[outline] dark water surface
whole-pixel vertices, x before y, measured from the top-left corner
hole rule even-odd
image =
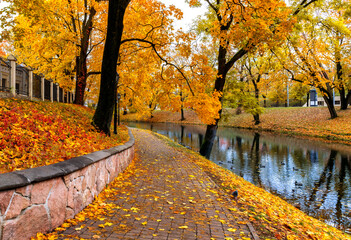
[[[344,231],[351,233],[351,147],[325,144],[321,142],[264,133],[256,133],[252,131],[220,127],[210,156],[211,161],[241,176],[246,180],[282,198],[308,214]],[[205,127],[194,125],[182,125],[167,123],[128,123],[129,126],[151,130],[164,135],[175,141],[198,152],[205,133]]]

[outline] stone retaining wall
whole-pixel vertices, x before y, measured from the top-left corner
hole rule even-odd
[[[127,167],[134,157],[134,138],[129,130],[130,139],[126,144],[101,151],[70,159],[66,161],[46,166],[3,174],[0,174],[0,240],[11,239],[24,240],[36,235],[37,232],[48,232],[61,225],[67,219],[72,218],[89,204],[93,201],[94,197],[100,193],[106,185],[110,182]]]

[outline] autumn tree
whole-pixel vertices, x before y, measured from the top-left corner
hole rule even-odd
[[[96,111],[93,120],[93,124],[99,129],[109,135],[113,111],[113,107],[115,103],[117,87],[119,84],[116,78],[116,72],[117,62],[121,69],[121,79],[123,79],[123,63],[128,62],[130,55],[142,50],[150,50],[163,62],[170,64],[163,56],[167,51],[167,47],[169,42],[169,36],[172,29],[171,25],[172,21],[171,16],[175,16],[176,18],[180,18],[182,13],[173,6],[167,8],[161,3],[157,1],[136,0],[134,1],[110,1],[109,5],[108,24],[104,52],[102,60],[100,88],[99,98]],[[121,86],[128,87],[129,83],[121,83]],[[144,67],[139,65],[132,68]],[[135,81],[135,78],[127,78]]]
[[[17,55],[19,60],[34,68],[40,73],[44,73],[46,77],[51,78],[65,88],[73,89],[75,84],[75,104],[84,105],[84,97],[88,76],[95,72],[88,72],[88,66],[89,56],[96,46],[102,43],[104,29],[100,27],[105,24],[103,15],[106,4],[93,0],[89,1],[85,0],[73,1],[69,0],[57,1],[52,1],[36,0],[35,2],[24,0],[9,1],[10,5],[7,8],[7,17],[11,13],[15,14],[14,21],[9,21],[8,26],[10,26],[12,31],[12,35]]]
[[[331,118],[337,118],[337,113],[333,101],[333,90],[335,86],[333,77],[334,73],[332,63],[329,58],[324,55],[326,46],[324,41],[316,36],[315,32],[319,31],[313,22],[303,22],[304,26],[307,30],[299,33],[289,40],[290,54],[290,60],[293,61],[297,68],[298,72],[289,70],[292,80],[304,83],[308,85],[316,87],[321,93],[327,105]],[[303,76],[305,73],[304,80],[300,79],[295,75],[300,72]]]
[[[209,6],[211,13],[207,19],[211,24],[206,25],[210,27],[207,30],[218,45],[217,72],[213,91],[222,93],[226,80],[226,76],[235,63],[249,52],[260,48],[264,42],[267,46],[272,47],[286,38],[287,34],[291,31],[291,27],[294,21],[293,15],[297,14],[304,8],[316,1],[314,0],[308,1],[304,0],[298,4],[296,10],[292,13],[283,1],[277,1],[273,0],[267,1],[237,1],[221,0],[214,1],[207,0],[203,1]],[[217,117],[212,124],[207,125],[206,135],[200,151],[201,155],[206,155],[211,150],[216,133],[220,117]],[[195,6],[201,3],[197,0],[190,0],[190,5]]]
[[[336,72],[334,81],[336,89],[339,91],[341,104],[341,110],[346,110],[351,100],[351,91],[350,66],[351,56],[348,49],[350,48],[351,40],[351,30],[350,32],[351,20],[349,10],[351,6],[350,1],[338,0],[334,1],[327,1],[317,10],[323,12],[318,18],[320,27],[324,30],[323,38],[326,39],[330,47],[326,51],[329,55],[331,60],[335,64],[334,68]]]

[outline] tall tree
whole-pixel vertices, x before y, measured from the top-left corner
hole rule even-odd
[[[291,13],[283,1],[276,0],[262,1],[252,1],[220,0],[213,1],[209,0],[204,0],[208,5],[211,12],[209,19],[212,23],[209,31],[218,44],[217,72],[214,89],[213,91],[222,93],[224,88],[228,72],[238,60],[247,54],[248,52],[258,48],[264,43],[271,47],[284,39],[289,32],[294,21],[292,15],[298,14],[302,8],[306,7],[316,0],[306,1],[302,1],[295,12]],[[215,137],[220,116],[211,124],[207,125],[206,135],[200,151],[201,155],[208,155],[212,148],[214,137]],[[193,0],[189,3],[194,6],[201,3],[197,0]]]
[[[106,37],[104,50],[101,69],[100,91],[98,104],[93,119],[93,125],[102,131],[109,135],[113,112],[113,108],[116,101],[117,89],[118,80],[116,70],[118,57],[121,44],[124,25],[123,21],[126,10],[131,0],[110,0],[108,8],[108,20]]]
[[[211,102],[212,97],[205,93],[203,86],[198,89],[199,94],[195,96],[192,85],[196,84],[201,85],[200,83],[191,82],[181,67],[174,63],[172,54],[169,54],[170,50],[184,48],[180,51],[185,54],[190,50],[182,43],[187,41],[189,35],[179,31],[175,34],[172,33],[172,17],[180,19],[182,15],[181,11],[172,6],[166,8],[165,5],[157,1],[136,0],[131,2],[126,2],[115,7],[114,19],[110,20],[110,15],[108,26],[112,26],[108,31],[122,32],[115,35],[114,43],[118,45],[113,48],[106,45],[104,50],[103,65],[105,64],[105,56],[109,61],[109,68],[102,67],[102,71],[107,74],[101,76],[101,85],[98,105],[93,120],[93,124],[99,129],[109,135],[109,127],[111,122],[114,102],[114,93],[117,86],[111,71],[116,72],[116,67],[116,63],[121,77],[120,90],[125,93],[132,92],[134,96],[134,104],[141,106],[141,99],[146,102],[149,107],[154,108],[154,100],[158,99],[158,106],[170,101],[166,101],[165,93],[172,93],[177,91],[176,86],[186,85],[188,90],[192,93],[193,97],[187,98],[189,105],[197,106],[198,111],[206,115],[203,106],[207,99]],[[170,66],[182,77],[170,78],[164,78],[163,71],[168,71]],[[196,58],[202,63],[206,59]],[[127,24],[123,25],[122,14],[124,19]],[[209,74],[205,74],[204,80],[208,78]],[[142,60],[136,58],[136,56],[144,58]],[[155,66],[158,62],[158,72]],[[111,7],[108,14],[111,15]],[[118,50],[117,55],[113,51]],[[157,83],[157,79],[163,80]],[[177,42],[176,46],[171,43]],[[179,82],[180,78],[184,82]],[[112,65],[115,65],[114,71]],[[147,63],[144,59],[148,59]],[[146,72],[150,70],[153,72]],[[204,78],[199,77],[200,80]]]
[[[96,17],[100,19],[104,19],[102,15],[106,4],[95,1],[82,0],[74,1],[69,0],[55,1],[50,0],[46,1],[40,0],[33,1],[23,0],[12,0],[7,8],[8,16],[11,12],[15,15],[13,23],[9,17],[7,26],[12,30],[11,39],[14,40],[15,50],[19,60],[34,68],[39,72],[59,83],[63,87],[70,90],[75,88],[75,103],[83,106],[87,79],[92,73],[88,71],[88,66],[89,56],[96,46],[102,43],[103,35],[94,33],[100,33],[104,29],[99,29],[95,23]]]

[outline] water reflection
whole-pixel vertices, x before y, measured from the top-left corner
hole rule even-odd
[[[218,128],[217,136],[214,140],[212,151],[209,159],[241,176],[248,181],[269,191],[285,199],[308,214],[347,232],[351,234],[351,151],[348,147],[341,148],[331,147],[323,143],[319,142],[286,137],[228,128]],[[130,123],[129,126],[153,130],[174,140],[198,152],[203,139],[206,127],[194,125],[159,124],[135,123]]]

